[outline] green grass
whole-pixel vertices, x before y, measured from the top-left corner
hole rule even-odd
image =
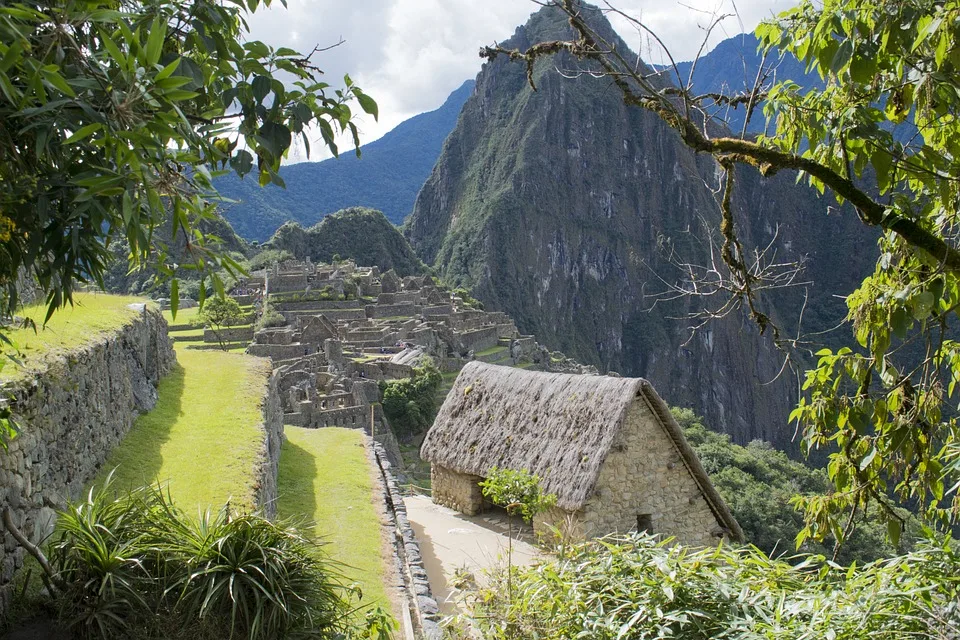
[[[173,317],[171,310],[167,309],[161,312],[168,323],[180,325],[185,324],[189,324],[197,320],[199,312],[199,307],[192,307],[194,308],[183,309],[179,309],[175,319]]]
[[[491,355],[505,351],[510,350],[506,347],[501,345],[497,345],[474,353],[475,357]]]
[[[45,368],[52,358],[114,332],[133,321],[140,313],[127,305],[148,302],[142,298],[94,293],[81,293],[74,296],[74,305],[57,311],[46,326],[41,325],[46,313],[46,304],[33,305],[19,310],[18,315],[33,319],[37,326],[36,332],[31,327],[4,331],[5,336],[13,341],[20,353],[19,357],[22,367],[8,362],[0,373],[1,380],[11,380]]]
[[[153,410],[140,416],[130,432],[110,456],[99,477],[99,482],[116,466],[115,483],[119,488],[130,488],[159,480],[167,484],[175,502],[190,514],[196,509],[217,508],[229,500],[231,504],[243,508],[254,508],[255,467],[262,440],[260,401],[270,364],[264,360],[233,353],[195,350],[177,347],[178,365],[160,382],[158,403]]]
[[[308,526],[302,528],[307,535],[328,543],[324,548],[326,553],[345,565],[348,578],[360,584],[364,595],[362,604],[380,604],[389,609],[384,583],[384,568],[381,553],[381,524],[373,506],[373,484],[370,465],[363,447],[363,434],[359,430],[340,428],[309,429],[287,426],[280,461],[278,512],[279,517],[299,519],[306,518]]]

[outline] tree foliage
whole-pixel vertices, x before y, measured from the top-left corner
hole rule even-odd
[[[498,571],[487,584],[468,595],[472,620],[482,631],[484,638],[508,640],[566,640],[573,637],[597,640],[644,640],[654,638],[682,638],[686,640],[795,640],[799,638],[832,638],[838,640],[928,638],[947,640],[960,632],[960,611],[958,607],[960,558],[955,547],[930,546],[901,557],[846,570],[811,557],[795,559],[794,563],[771,559],[754,548],[715,547],[693,550],[640,533],[577,544],[558,556],[508,574]],[[512,581],[512,592],[508,592],[508,576]]]
[[[282,184],[277,169],[297,136],[309,153],[310,127],[319,130],[325,146],[335,154],[337,132],[351,132],[356,148],[360,147],[350,102],[376,117],[377,105],[345,76],[342,90],[317,80],[320,72],[309,55],[247,39],[249,16],[272,0],[151,0],[147,2],[119,2],[115,0],[66,0],[62,2],[4,3],[0,8],[0,282],[11,306],[17,302],[17,273],[30,272],[48,295],[49,312],[70,301],[77,282],[102,282],[112,240],[126,238],[131,268],[151,264],[172,280],[171,293],[176,311],[177,275],[193,272],[210,278],[222,294],[218,269],[237,270],[236,261],[216,250],[216,237],[203,232],[197,224],[213,215],[211,172],[228,169],[242,176],[253,172],[260,184]],[[170,227],[166,237],[185,242],[188,257],[176,263],[168,258],[168,245],[153,232],[162,224]]]
[[[422,432],[430,425],[437,408],[437,393],[442,382],[442,377],[433,362],[414,368],[412,377],[389,382],[385,381],[380,383],[384,413],[392,427],[399,436],[411,436]]]
[[[249,270],[254,271],[272,267],[273,265],[294,259],[293,254],[285,250],[265,249],[258,253],[249,260]]]
[[[226,350],[227,346],[223,331],[229,327],[241,324],[245,315],[236,299],[228,296],[223,298],[215,297],[208,300],[198,315],[198,319],[204,324],[210,326],[216,336],[221,349]]]
[[[744,531],[747,541],[772,557],[787,557],[793,554],[795,541],[804,529],[803,514],[794,506],[798,497],[809,498],[828,495],[833,488],[825,471],[789,458],[786,454],[759,440],[742,447],[731,442],[729,436],[712,431],[689,409],[673,408],[673,413],[713,483]],[[798,547],[802,553],[827,556],[841,565],[860,564],[912,550],[914,539],[920,537],[920,527],[914,516],[902,508],[898,513],[909,524],[908,533],[897,547],[888,542],[882,517],[875,508],[859,514],[842,545],[831,538],[820,541],[805,539]]]
[[[843,538],[858,514],[878,504],[894,544],[905,525],[893,503],[918,505],[928,519],[944,527],[960,522],[960,427],[956,394],[960,373],[960,346],[951,330],[960,309],[960,245],[957,222],[960,203],[960,73],[960,2],[936,0],[807,0],[756,28],[763,52],[789,52],[824,80],[824,86],[806,92],[788,80],[771,87],[762,72],[752,90],[734,95],[697,95],[673,64],[655,72],[609,43],[591,25],[593,9],[576,0],[557,0],[553,3],[568,14],[575,39],[536,44],[524,52],[489,47],[480,54],[491,59],[502,54],[527,64],[530,79],[537,59],[561,53],[580,59],[586,70],[612,80],[627,104],[657,114],[694,151],[712,155],[722,172],[717,223],[731,298],[781,345],[790,348],[758,296],[764,276],[751,266],[730,204],[738,165],[754,168],[766,177],[782,170],[796,170],[812,187],[850,205],[865,225],[881,230],[876,269],[847,300],[853,336],[849,348],[817,351],[807,372],[799,405],[790,418],[798,422],[805,450],[832,450],[827,472],[836,489],[832,494],[799,501],[806,512],[805,536]],[[763,101],[769,134],[755,138],[732,134],[711,120],[718,107],[746,109],[748,119]],[[894,128],[909,118],[917,129],[912,137],[897,136]],[[620,13],[645,34],[656,36],[643,22]],[[850,251],[864,250],[851,237]]]

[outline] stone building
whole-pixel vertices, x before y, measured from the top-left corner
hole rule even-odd
[[[472,515],[485,508],[478,484],[492,467],[524,470],[539,476],[543,491],[557,495],[557,507],[537,517],[534,528],[546,533],[549,524],[574,537],[593,537],[639,529],[675,537],[685,545],[709,545],[721,538],[742,540],[743,532],[709,479],[667,406],[647,380],[530,371],[473,362],[464,366],[423,443],[420,457],[432,463],[433,501]]]

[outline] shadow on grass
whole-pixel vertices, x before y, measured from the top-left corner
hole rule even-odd
[[[183,398],[185,387],[185,369],[176,362],[168,374],[161,379],[158,389],[158,401],[153,409],[137,418],[131,430],[109,457],[95,481],[100,484],[114,468],[113,487],[118,490],[125,490],[168,480],[158,477],[163,462],[162,446],[170,440],[170,434],[183,410]]]
[[[291,521],[302,534],[314,541],[321,542],[314,518],[317,501],[314,484],[318,469],[314,454],[286,438],[282,445],[278,479],[278,491],[277,510],[278,516]]]

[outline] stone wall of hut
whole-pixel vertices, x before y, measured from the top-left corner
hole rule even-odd
[[[697,483],[685,465],[679,452],[643,398],[638,398],[628,411],[624,426],[611,448],[597,481],[595,498],[587,502],[583,510],[583,533],[590,538],[610,533],[636,530],[639,525],[652,533],[673,536],[682,544],[707,546],[717,542],[722,530]]]
[[[431,476],[432,498],[434,502],[468,515],[474,515],[480,512],[483,502],[481,490],[478,484],[483,478],[469,474],[462,474],[434,463],[431,467]]]

